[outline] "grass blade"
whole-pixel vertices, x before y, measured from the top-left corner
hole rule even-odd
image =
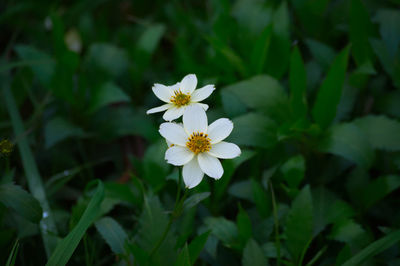
[[[6,76],[3,76],[4,80],[3,91],[4,97],[9,114],[11,118],[12,125],[15,135],[18,136],[17,140],[17,144],[21,157],[29,189],[32,194],[39,202],[43,211],[43,218],[40,223],[40,229],[46,251],[47,257],[49,257],[57,242],[57,231],[46,196],[41,177],[40,175],[26,136],[23,123],[13,96],[10,90],[9,83]]]
[[[60,266],[64,265],[68,262],[79,243],[86,231],[98,216],[100,212],[100,205],[104,197],[104,186],[102,182],[98,180],[98,186],[96,192],[90,201],[85,211],[80,219],[78,223],[72,230],[64,239],[60,241],[47,263],[46,266]]]
[[[19,241],[18,238],[15,242],[15,243],[11,251],[7,261],[6,266],[14,266],[15,264],[15,262],[19,247]]]

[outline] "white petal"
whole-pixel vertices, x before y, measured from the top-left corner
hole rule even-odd
[[[173,146],[169,148],[168,148],[165,154],[165,158],[167,162],[176,166],[179,166],[184,165],[193,159],[194,155],[195,154],[188,149],[189,148],[178,146]]]
[[[207,111],[209,107],[207,104],[199,103],[193,103],[190,105],[196,105],[201,107],[205,110],[203,111]]]
[[[146,113],[146,114],[150,114],[158,112],[161,112],[173,107],[173,105],[169,104],[164,104],[164,105],[157,107],[149,109]]]
[[[218,158],[225,159],[231,159],[236,157],[240,155],[241,151],[239,147],[235,144],[222,141],[218,143],[213,145],[208,153],[213,156]]]
[[[175,123],[164,123],[160,125],[159,133],[160,132],[163,137],[173,144],[179,145],[182,146],[186,146],[186,143],[188,139],[188,136],[183,127]]]
[[[228,137],[233,129],[233,125],[232,121],[226,118],[222,118],[215,121],[211,124],[209,125],[207,134],[211,140],[211,144],[214,144],[219,142]]]
[[[207,85],[203,87],[194,91],[193,92],[191,96],[191,100],[194,102],[198,102],[203,100],[210,96],[215,89],[214,85]]]
[[[217,158],[210,155],[206,153],[200,153],[198,156],[198,160],[201,170],[209,176],[216,179],[220,179],[222,176],[224,171],[222,166],[220,162]]]
[[[171,121],[176,119],[183,115],[183,111],[184,113],[184,108],[180,107],[172,107],[165,112],[163,116],[163,119],[167,121]]]
[[[169,86],[169,88],[172,92],[176,91],[180,89],[180,82],[177,82],[176,84]]]
[[[197,105],[192,105],[187,107],[186,106],[183,116],[183,124],[186,131],[189,135],[195,132],[203,133],[207,133],[207,124],[208,126],[207,116],[204,110],[201,106]]]
[[[195,157],[189,162],[183,166],[182,175],[183,175],[183,179],[185,184],[189,189],[194,187],[198,185],[201,181],[204,175],[204,173],[199,166],[197,158]]]
[[[197,79],[196,75],[192,74],[188,74],[190,75],[185,76],[182,80],[180,84],[180,88],[183,93],[190,94],[194,91],[197,85]]]
[[[154,86],[152,88],[153,91],[156,96],[161,100],[167,103],[170,103],[170,98],[174,95],[172,90],[167,86],[160,84],[154,84]]]

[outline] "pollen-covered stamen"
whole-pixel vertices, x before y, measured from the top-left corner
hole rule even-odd
[[[188,94],[184,94],[180,89],[174,91],[174,95],[170,98],[171,103],[178,107],[184,106],[190,103],[191,97],[192,96]]]
[[[196,154],[208,151],[211,149],[211,139],[207,137],[209,136],[206,134],[197,132],[197,133],[190,134],[192,135],[188,138],[188,143],[187,141],[186,145],[192,152]]]

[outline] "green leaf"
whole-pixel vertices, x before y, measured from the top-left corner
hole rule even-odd
[[[400,241],[400,230],[398,230],[388,234],[388,235],[374,242],[369,245],[343,264],[343,266],[362,265],[362,263],[369,260],[378,254],[389,248],[395,244]]]
[[[165,33],[166,29],[165,25],[161,24],[155,24],[157,25],[152,25],[146,28],[144,32],[140,37],[136,44],[138,49],[143,52],[145,52],[149,54],[153,54],[164,33]]]
[[[371,182],[366,187],[361,190],[361,200],[363,204],[363,209],[367,209],[386,196],[395,190],[400,187],[400,176],[394,175],[390,175],[381,177],[375,179]]]
[[[332,63],[334,61],[335,55],[335,51],[329,46],[323,43],[310,39],[306,39],[306,43],[314,59],[321,65],[324,70],[329,68],[329,67]]]
[[[32,222],[37,223],[42,219],[42,209],[37,199],[36,199],[20,187],[12,184],[2,184],[0,187],[0,202],[4,204],[7,207],[18,213],[18,214]]]
[[[258,182],[253,179],[251,180],[252,184],[253,198],[256,205],[258,211],[261,216],[265,218],[269,216],[271,213],[271,201],[266,192],[263,188]]]
[[[180,252],[178,256],[177,260],[175,264],[177,266],[191,266],[191,260],[187,244],[186,243]]]
[[[288,112],[289,105],[289,101],[286,93],[277,80],[267,75],[259,75],[247,80],[242,81],[228,86],[222,89],[234,94],[244,104],[248,107],[259,110],[268,115],[272,118],[280,121],[290,118],[290,112]]]
[[[325,128],[329,126],[334,119],[336,115],[337,109],[341,96],[346,73],[349,49],[347,46],[335,59],[330,68],[327,75],[320,88],[314,105],[312,110],[312,114],[314,119],[321,127]]]
[[[46,53],[39,50],[31,46],[22,45],[18,45],[15,49],[19,57],[31,65],[30,67],[32,71],[41,84],[45,86],[49,86],[53,76],[56,64],[56,63],[52,57]]]
[[[74,125],[68,121],[61,117],[56,117],[46,123],[45,130],[45,144],[46,148],[49,148],[53,146],[57,143],[66,139],[70,137],[83,137],[85,133],[82,129]]]
[[[198,236],[190,242],[189,246],[188,247],[191,263],[193,266],[204,247],[206,243],[211,232],[212,231],[208,231]]]
[[[90,112],[94,112],[105,106],[106,106],[112,103],[125,102],[129,102],[130,100],[129,96],[120,88],[113,83],[112,82],[108,82],[108,83],[103,84],[96,92],[91,102]]]
[[[246,243],[252,236],[252,226],[251,221],[248,215],[244,209],[239,204],[239,213],[237,214],[236,221],[238,229],[239,236],[244,243]]]
[[[307,74],[305,68],[304,63],[299,50],[297,46],[293,50],[291,55],[290,64],[289,80],[290,90],[290,102],[293,112],[296,117],[301,118],[305,116],[307,112],[307,102],[306,98],[307,82]]]
[[[269,265],[263,251],[255,240],[251,239],[249,239],[243,251],[242,264],[244,266],[265,266]]]
[[[256,41],[251,55],[251,63],[255,74],[260,74],[264,71],[263,70],[267,57],[271,41],[272,33],[272,24],[268,25],[270,26],[265,27],[265,28],[260,35]]]
[[[369,143],[367,138],[363,132],[353,123],[343,123],[345,124],[340,124],[333,127],[328,131],[326,136],[321,140],[318,147],[320,151],[327,152],[337,155],[341,156],[363,167],[368,168],[372,163],[374,159],[374,153]]]
[[[297,155],[288,159],[281,167],[281,170],[283,174],[285,180],[289,185],[289,186],[293,188],[297,188],[300,184],[304,177],[305,169],[305,160],[303,156],[301,155]]]
[[[12,249],[7,260],[6,265],[7,266],[14,266],[15,264],[15,263],[19,248],[19,240],[17,239],[14,244]]]
[[[151,197],[145,197],[143,207],[143,211],[138,220],[139,226],[137,238],[137,242],[139,247],[150,254],[153,249],[161,238],[168,224],[168,217],[163,209],[159,200],[156,196]],[[156,253],[152,257],[152,261],[153,265],[172,265],[176,258],[175,246],[176,240],[171,230]]]
[[[115,254],[123,254],[125,253],[124,244],[128,237],[123,228],[119,225],[117,221],[110,217],[103,217],[103,218],[95,222],[95,226],[97,230],[100,234],[105,240],[111,249]]]
[[[111,76],[117,77],[126,72],[129,65],[128,57],[125,51],[113,45],[106,43],[95,43],[90,46],[87,57],[87,61],[89,65],[89,67],[98,68],[106,73]]]
[[[377,116],[371,115],[354,120],[354,123],[366,134],[369,141],[372,147],[376,149],[382,149],[390,151],[400,151],[400,140],[399,136],[400,128],[400,123],[396,120],[391,119],[385,116]]]
[[[330,238],[334,239],[334,240],[346,243],[352,246],[360,247],[362,245],[366,243],[365,232],[361,225],[358,224],[351,220],[342,220],[344,221],[337,222],[332,229],[332,231],[330,235]]]
[[[40,221],[40,228],[47,257],[49,257],[56,244],[57,238],[57,230],[53,216],[47,200],[46,195],[40,174],[33,154],[30,148],[22,120],[18,110],[13,96],[7,83],[7,79],[3,79],[3,89],[4,97],[11,120],[12,125],[15,135],[18,136],[18,147],[29,189],[32,194],[39,202],[43,211],[45,218]]]
[[[186,199],[184,203],[184,207],[185,209],[189,209],[195,206],[202,201],[210,196],[211,193],[209,192],[205,192],[201,193],[197,193],[191,196],[187,199]]]
[[[227,247],[231,247],[235,245],[237,242],[238,234],[238,230],[235,224],[231,221],[223,217],[207,217],[204,222],[207,226],[208,229],[211,230],[211,233],[224,243]]]
[[[100,207],[102,201],[104,197],[104,187],[103,183],[99,180],[97,180],[97,189],[95,193],[91,199],[86,209],[81,217],[79,221],[76,225],[65,238],[58,243],[54,251],[51,256],[46,265],[49,266],[61,266],[66,265],[77,247],[80,241],[90,226],[95,220],[98,216],[101,210]]]
[[[229,137],[229,141],[233,142],[239,145],[244,145],[254,147],[269,148],[277,143],[277,138],[276,134],[277,128],[276,123],[267,117],[260,114],[254,113],[249,113],[233,119],[234,129]]]
[[[377,11],[375,19],[380,25],[380,31],[382,38],[385,43],[389,53],[392,57],[397,55],[397,50],[398,52],[400,41],[400,34],[399,36],[400,28],[400,13],[398,9],[381,9]]]
[[[352,53],[357,64],[360,67],[367,64],[371,64],[372,50],[369,40],[370,36],[372,32],[372,24],[370,20],[368,12],[361,1],[362,0],[351,0],[350,17],[350,40],[352,44]]]
[[[294,261],[299,262],[301,256],[305,253],[312,238],[313,228],[313,207],[312,198],[309,186],[305,186],[294,200],[291,208],[288,214],[285,232],[287,239],[286,241],[288,249],[291,254]]]

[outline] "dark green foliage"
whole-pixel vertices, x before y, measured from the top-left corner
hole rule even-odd
[[[369,0],[284,0],[126,1],[81,1],[5,0],[0,2],[0,139],[1,143],[0,168],[0,265],[7,265],[199,265],[400,265],[400,213],[398,209],[400,180],[400,0],[373,1]],[[154,83],[173,85],[189,73],[197,74],[199,88],[212,83],[217,88],[204,102],[210,106],[207,112],[209,123],[225,116],[233,121],[234,129],[226,141],[238,144],[242,152],[240,157],[222,161],[224,175],[218,181],[205,176],[199,185],[190,190],[177,186],[180,169],[165,162],[166,141],[158,134],[162,113],[146,115],[147,110],[162,104],[151,90]]]

